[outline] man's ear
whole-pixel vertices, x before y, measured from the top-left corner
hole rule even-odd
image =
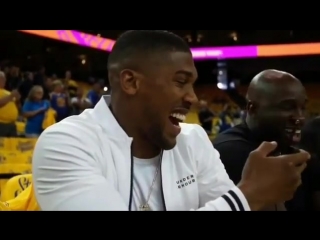
[[[135,95],[139,89],[141,77],[138,73],[132,70],[128,69],[125,69],[120,72],[120,78],[119,76],[120,81],[120,85],[123,91],[128,94],[131,95]]]
[[[256,107],[254,103],[250,100],[247,100],[247,104],[246,109],[249,114],[254,114],[256,109]]]

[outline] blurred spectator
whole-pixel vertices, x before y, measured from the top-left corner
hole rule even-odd
[[[26,99],[27,98],[30,91],[33,86],[33,84],[34,76],[32,72],[27,72],[24,80],[20,85],[19,87],[19,91],[21,95],[21,101],[22,105],[23,103]]]
[[[85,97],[84,97],[83,93],[83,89],[82,88],[78,88],[77,91],[77,96],[76,96],[72,98],[71,97],[72,113],[73,115],[77,115],[81,113],[84,110],[88,108],[92,105],[89,99]]]
[[[9,74],[6,77],[7,79],[5,87],[6,90],[11,91],[15,89],[19,88],[20,83],[21,83],[20,68],[16,66],[12,66],[9,70]]]
[[[231,114],[233,119],[232,120],[234,125],[237,125],[243,122],[243,110],[241,110],[239,106],[235,106],[233,109],[233,112]]]
[[[22,111],[23,116],[27,119],[25,130],[25,133],[26,137],[38,137],[41,133],[43,129],[42,128],[42,124],[44,119],[45,113],[49,108],[49,103],[47,100],[43,100],[43,89],[40,85],[35,85],[31,89],[27,98],[23,106]]]
[[[77,81],[75,81],[71,79],[72,77],[71,71],[67,70],[65,74],[65,78],[63,80],[64,87],[67,92],[66,92],[70,98],[77,96],[77,90],[78,86],[76,82]]]
[[[207,133],[209,135],[212,133],[213,119],[215,115],[214,114],[208,107],[207,102],[203,100],[201,100],[200,103],[200,109],[198,113],[198,117],[201,125]]]
[[[52,74],[51,78],[52,80],[53,81],[58,80],[58,79],[56,74]]]
[[[96,104],[97,104],[101,97],[102,89],[101,83],[99,82],[95,82],[92,87],[92,89],[88,92],[87,97],[90,101],[92,105],[93,108]]]
[[[17,135],[17,130],[15,122],[17,120],[18,116],[18,109],[15,102],[19,100],[20,99],[20,95],[18,91],[14,89],[10,94],[10,92],[4,89],[4,88],[6,84],[6,77],[4,73],[5,72],[0,72],[0,137],[16,137]]]
[[[223,110],[220,114],[220,124],[219,133],[223,132],[230,128],[234,126],[233,121],[233,114],[231,112],[231,108],[229,104],[225,104]]]
[[[10,68],[8,66],[4,66],[3,69],[4,74],[7,76],[9,75]]]
[[[247,102],[245,97],[241,95],[238,91],[238,89],[240,85],[240,81],[238,80],[234,80],[233,82],[234,86],[233,88],[231,87],[230,89],[230,87],[225,90],[225,93],[229,96],[230,100],[234,102],[240,109],[245,110],[246,108]]]
[[[241,122],[244,122],[246,119],[246,114],[247,116],[246,112],[247,114],[246,110],[241,110],[240,113]]]
[[[44,87],[44,85],[46,78],[45,72],[46,70],[44,66],[41,66],[37,72],[34,77],[34,85],[39,85],[43,87]]]
[[[64,87],[63,83],[59,80],[57,80],[53,82],[53,91],[51,94],[51,106],[56,112],[57,113],[57,117],[56,121],[58,122],[62,120],[67,117],[68,117],[69,113],[69,109],[68,98],[67,94],[64,93]]]
[[[52,84],[53,80],[50,78],[45,78],[44,86],[42,86],[43,88],[43,93],[44,91],[43,99],[45,100],[49,100],[50,102],[51,97],[50,95],[52,91]]]

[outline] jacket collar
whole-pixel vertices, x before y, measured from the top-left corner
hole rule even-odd
[[[101,98],[94,108],[92,112],[92,116],[96,121],[103,129],[107,134],[110,137],[118,139],[124,141],[128,142],[128,141],[132,142],[132,138],[127,135],[126,133],[119,124],[112,113],[109,107],[110,101],[111,101],[111,97],[110,95],[106,95],[102,97]]]

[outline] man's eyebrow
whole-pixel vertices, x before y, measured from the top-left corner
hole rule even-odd
[[[188,77],[193,77],[193,73],[190,71],[184,70],[180,70],[175,73],[176,74],[182,74],[187,76]]]
[[[294,98],[285,98],[287,99],[283,99],[278,103],[285,103],[294,102],[297,100]],[[308,101],[308,98],[305,98],[305,103],[309,102]]]

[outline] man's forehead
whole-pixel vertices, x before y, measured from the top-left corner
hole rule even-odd
[[[185,52],[171,52],[170,55],[171,62],[170,65],[171,66],[173,71],[178,74],[183,74],[188,76],[189,77],[197,78],[197,71],[195,67],[194,61],[192,57],[191,53]]]
[[[282,94],[299,94],[305,92],[305,89],[301,82],[297,81],[280,81],[271,85],[271,90],[273,90],[275,92]]]
[[[305,89],[304,88],[302,84],[286,84],[282,83],[284,84],[276,84],[265,88],[265,94],[264,94],[267,99],[272,102],[279,102],[291,99],[292,100],[296,99],[297,100],[303,98],[307,98]]]

